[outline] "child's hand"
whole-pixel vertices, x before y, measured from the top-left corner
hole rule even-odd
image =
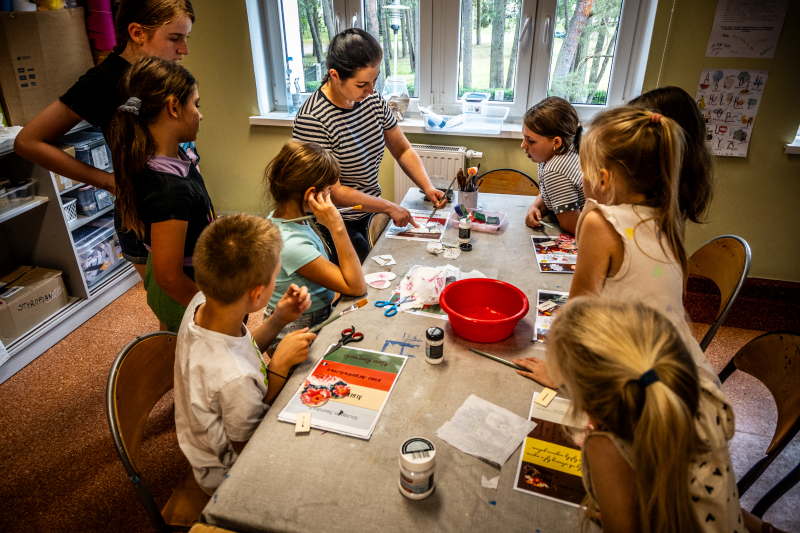
[[[273,371],[285,376],[292,366],[302,363],[307,359],[309,347],[312,341],[317,338],[316,334],[308,332],[309,328],[305,328],[288,333],[278,345],[270,362],[270,367]]]
[[[301,316],[303,312],[309,309],[311,305],[311,299],[308,290],[305,286],[301,288],[294,284],[291,284],[284,295],[277,304],[275,310],[276,319],[285,324],[292,322]]]
[[[310,195],[307,202],[313,213],[316,217],[317,222],[323,225],[330,230],[340,229],[344,229],[344,223],[340,213],[332,202],[330,196],[321,192],[317,192]]]
[[[529,378],[545,386],[553,389],[557,389],[559,385],[555,383],[548,373],[545,362],[535,357],[513,360],[514,363],[520,366],[527,368],[529,372],[517,370],[518,374]]]
[[[525,221],[526,225],[534,228],[541,227],[540,221],[542,218],[542,213],[535,205],[531,205],[527,213]]]

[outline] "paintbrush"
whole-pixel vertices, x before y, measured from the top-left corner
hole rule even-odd
[[[449,186],[445,192],[443,199],[446,203],[447,195],[451,192],[452,188],[452,187],[455,182],[457,178],[457,177],[458,176],[454,177]],[[433,210],[427,222],[429,223],[434,215],[438,209],[438,205],[439,204],[435,205]]]
[[[281,223],[285,224],[291,222],[293,222],[313,219],[316,218],[316,215],[309,215],[301,217],[285,220]],[[349,207],[338,209],[339,213],[346,212],[352,210],[357,210],[362,209],[362,205],[356,205],[358,206]]]
[[[510,362],[506,360],[501,358],[478,350],[471,347],[471,351],[483,356],[491,359],[507,366],[517,369],[517,370],[528,371],[528,369]]]
[[[308,333],[315,333],[321,329],[325,326],[331,323],[345,315],[358,309],[364,306],[368,303],[368,299],[362,299],[356,303],[337,314],[331,316],[326,320],[310,329]]]
[[[549,228],[554,229],[555,229],[554,226],[551,225],[541,220],[538,221],[538,222],[543,225]]]

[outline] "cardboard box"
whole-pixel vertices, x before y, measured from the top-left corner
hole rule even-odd
[[[11,266],[11,267],[4,269],[0,271],[0,289],[12,283],[18,279],[23,275],[32,269],[34,267],[28,266]]]
[[[8,124],[23,126],[67,91],[94,64],[86,31],[83,8],[29,12],[0,12],[0,63],[4,68],[0,69],[0,87]]]
[[[0,290],[0,337],[11,338],[16,338],[22,335],[60,309],[68,304],[68,296],[62,278],[62,272],[38,267],[34,267],[16,280]]]

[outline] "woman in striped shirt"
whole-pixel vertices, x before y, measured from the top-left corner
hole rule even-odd
[[[425,193],[432,202],[439,203],[445,194],[433,188],[420,159],[400,129],[386,102],[374,89],[379,73],[383,53],[378,42],[368,33],[355,27],[340,33],[331,41],[326,62],[327,73],[320,88],[302,105],[294,122],[293,139],[318,143],[331,153],[339,162],[341,170],[340,183],[331,190],[331,197],[337,206],[363,205],[363,209],[342,214],[349,236],[362,263],[370,251],[367,228],[369,213],[387,213],[397,226],[415,224],[408,210],[396,204],[380,198],[381,190],[378,180],[379,169],[386,146],[404,171]],[[331,236],[324,227],[319,227],[331,253],[330,261],[339,264]]]
[[[526,218],[526,225],[539,228],[543,214],[554,212],[562,229],[574,235],[585,200],[578,151],[583,130],[576,111],[568,101],[558,97],[548,97],[527,111],[523,123],[523,141],[521,146],[528,158],[537,163],[540,192],[529,209]]]

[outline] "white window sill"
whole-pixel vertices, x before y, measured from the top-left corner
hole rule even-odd
[[[425,129],[421,118],[416,118],[412,116],[399,123],[402,131],[407,134],[426,134],[448,136],[461,136],[491,138],[516,139],[522,139],[522,123],[504,122],[500,135],[489,135],[477,133],[466,133],[460,132],[456,133],[439,131],[430,131]],[[252,125],[286,127],[293,127],[294,117],[285,112],[276,112],[278,111],[259,116],[251,116],[248,122]]]
[[[800,143],[796,139],[794,143],[789,144],[785,144],[785,153],[791,155],[800,155]]]

